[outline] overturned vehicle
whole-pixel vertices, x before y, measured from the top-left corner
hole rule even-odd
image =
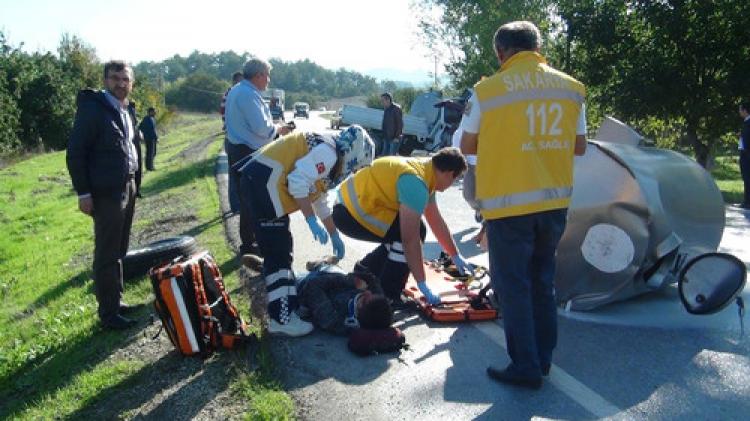
[[[567,227],[559,246],[557,256],[556,292],[559,303],[568,310],[585,311],[651,291],[678,286],[681,300],[687,311],[693,314],[709,314],[724,308],[742,292],[746,279],[746,266],[733,255],[715,252],[722,238],[725,222],[724,201],[718,188],[709,174],[693,160],[676,152],[645,146],[642,137],[621,122],[608,118],[604,122],[595,139],[590,141],[585,155],[576,158],[574,187]]]

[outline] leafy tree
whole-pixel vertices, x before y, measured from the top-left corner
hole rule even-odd
[[[498,65],[493,46],[493,34],[501,24],[516,20],[530,20],[539,26],[542,34],[553,34],[550,30],[554,25],[552,18],[554,2],[550,0],[421,0],[417,5],[423,17],[420,21],[421,34],[426,44],[434,50],[447,49],[449,54],[448,63],[445,68],[457,89],[471,86],[485,76],[490,75],[497,71]],[[551,51],[557,51],[547,45],[555,46],[558,41],[554,35],[549,35],[543,46]],[[443,12],[438,20],[432,18],[435,7]]]
[[[183,80],[173,85],[166,91],[165,100],[167,105],[173,105],[181,109],[203,112],[214,112],[218,110],[220,101],[223,94],[229,86],[228,82],[220,80],[215,77],[205,73],[201,72],[190,75]]]
[[[2,69],[0,69],[0,155],[5,155],[17,149],[21,143],[19,136],[20,128],[20,111],[17,106],[14,96],[9,92],[7,84],[7,78]]]
[[[68,74],[68,78],[75,82],[76,86],[80,88],[95,88],[101,86],[103,67],[99,62],[95,49],[87,44],[77,36],[68,34],[63,34],[58,47],[58,54],[63,70]]]
[[[597,87],[597,100],[605,109],[613,111],[627,119],[642,120],[655,117],[662,121],[679,123],[686,140],[691,146],[699,163],[705,166],[718,145],[719,140],[727,131],[737,127],[736,105],[742,95],[750,91],[750,79],[747,75],[750,64],[750,33],[744,23],[750,14],[750,3],[726,0],[710,2],[696,0],[660,0],[580,2],[565,0],[560,2],[560,13],[567,25],[574,50],[572,64],[586,82]]]

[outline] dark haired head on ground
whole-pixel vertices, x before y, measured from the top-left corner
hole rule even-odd
[[[105,80],[109,75],[109,72],[119,72],[125,69],[128,69],[130,73],[132,79],[133,73],[132,68],[125,62],[121,60],[112,60],[104,64],[104,76]]]
[[[494,46],[496,51],[503,51],[509,56],[518,51],[535,51],[539,49],[541,45],[541,36],[539,30],[533,23],[526,21],[515,21],[503,25],[499,27],[494,36]]]
[[[433,164],[436,169],[445,172],[452,172],[454,177],[457,177],[464,173],[467,169],[467,164],[465,158],[458,148],[452,147],[447,147],[438,151],[431,159]]]
[[[366,293],[361,299],[365,301],[358,310],[357,317],[360,327],[364,329],[385,329],[391,326],[393,320],[392,309],[390,304],[386,297],[382,295],[371,295]]]

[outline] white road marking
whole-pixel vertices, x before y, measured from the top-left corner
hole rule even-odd
[[[595,416],[600,418],[612,416],[622,412],[618,407],[614,405],[598,394],[584,385],[559,367],[553,364],[549,377],[545,379]],[[477,329],[503,348],[506,349],[506,342],[503,328],[496,323],[489,322],[487,323],[476,323],[472,325]]]

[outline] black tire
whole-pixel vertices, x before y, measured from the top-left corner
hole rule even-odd
[[[123,259],[123,278],[126,280],[138,277],[144,276],[151,267],[170,260],[182,255],[191,255],[199,250],[194,238],[190,236],[180,236],[163,239],[149,244],[139,249],[130,250]]]

